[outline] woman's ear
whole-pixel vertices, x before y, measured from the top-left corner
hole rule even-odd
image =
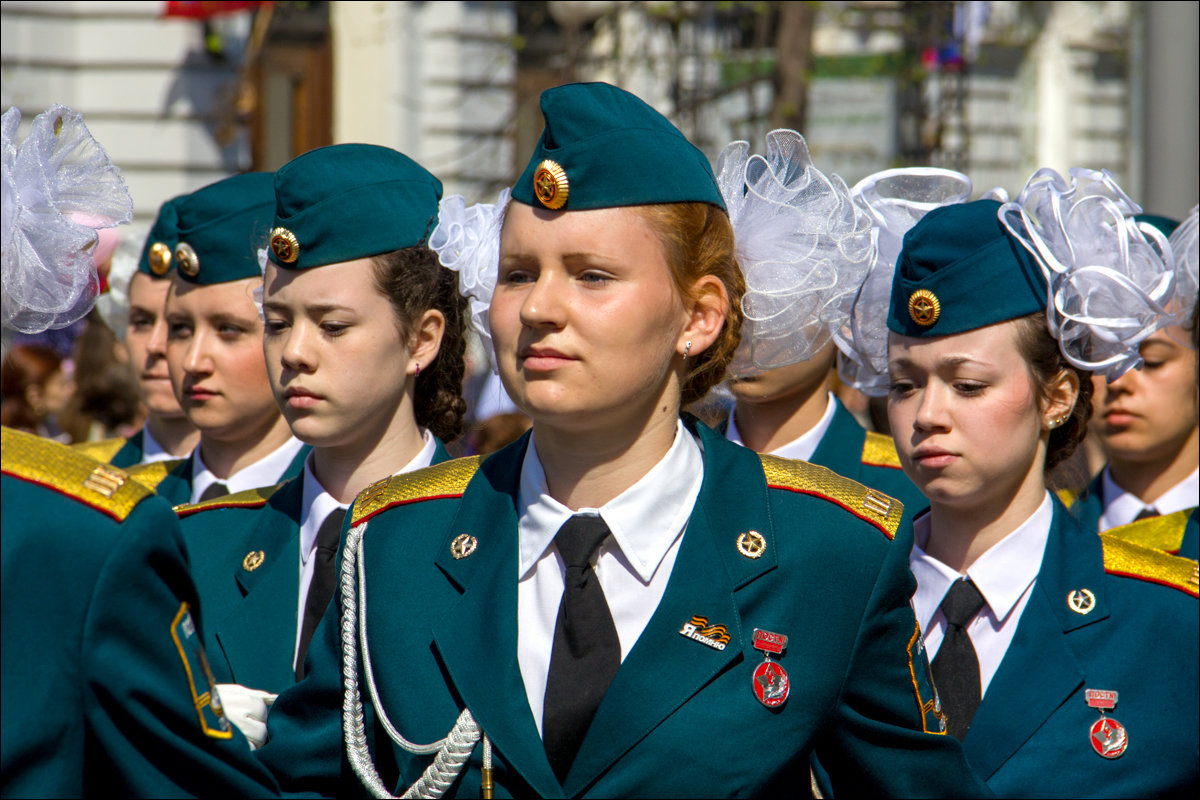
[[[1062,369],[1048,387],[1046,407],[1043,411],[1043,425],[1047,428],[1055,428],[1062,424],[1071,415],[1079,394],[1080,385],[1078,376],[1072,369]]]
[[[445,330],[445,318],[442,312],[435,309],[428,309],[410,325],[412,330],[409,341],[409,362],[407,366],[407,374],[414,375],[431,364],[438,355]]]
[[[718,338],[728,315],[729,299],[725,284],[713,275],[706,275],[699,278],[693,286],[690,297],[685,299],[685,310],[688,316],[687,323],[677,343],[676,349],[680,355],[687,355],[695,356],[709,348]],[[690,352],[686,345],[691,342]]]

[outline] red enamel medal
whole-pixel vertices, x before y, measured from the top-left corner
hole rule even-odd
[[[764,662],[754,669],[752,685],[757,699],[767,708],[775,708],[782,705],[788,699],[790,688],[789,680],[785,668],[770,659],[772,654],[780,655],[787,646],[787,636],[759,629],[754,629],[754,647],[764,653]]]
[[[1105,712],[1114,709],[1119,695],[1116,691],[1085,689],[1085,698],[1088,706],[1100,710],[1100,718],[1090,726],[1089,741],[1097,754],[1108,759],[1116,759],[1124,753],[1128,745],[1127,731],[1116,719],[1106,716]]]

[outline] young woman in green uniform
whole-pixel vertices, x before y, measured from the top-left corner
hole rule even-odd
[[[1159,326],[1169,289],[1163,262],[1128,219],[1133,207],[1107,175],[1076,169],[1070,182],[1042,169],[1012,204],[983,200],[931,210],[906,235],[895,273],[889,316],[890,423],[904,469],[931,501],[930,513],[917,517],[911,566],[919,584],[913,602],[951,734],[963,740],[968,761],[999,796],[1190,796],[1200,778],[1196,759],[1198,606],[1195,563],[1084,531],[1046,486],[1045,474],[1080,443],[1090,414],[1090,369],[1114,377],[1138,363],[1137,344]]]
[[[262,295],[265,352],[272,391],[293,434],[313,448],[300,475],[277,486],[235,494],[178,509],[209,626],[206,647],[229,714],[254,743],[265,737],[263,704],[303,676],[305,652],[335,586],[334,561],[346,508],[369,483],[447,460],[443,443],[460,435],[465,406],[462,396],[465,306],[453,273],[442,267],[426,242],[437,220],[441,183],[399,151],[372,145],[346,144],[318,149],[297,157],[275,173],[276,210]]]
[[[339,595],[309,648],[308,677],[276,701],[270,716],[270,741],[259,753],[291,791],[401,793],[419,779],[421,793],[458,795],[724,796],[803,792],[809,785],[808,755],[817,750],[838,792],[961,796],[979,791],[955,741],[943,735],[908,599],[913,587],[899,502],[822,468],[759,454],[730,443],[679,410],[720,381],[738,343],[743,284],[726,206],[705,156],[642,100],[607,84],[573,84],[546,91],[540,99],[546,127],[524,174],[496,207],[464,208],[445,200],[433,245],[473,294],[473,310],[488,326],[505,389],[533,422],[532,432],[484,459],[462,459],[391,479],[360,494],[350,512]]]
[[[191,453],[199,439],[199,432],[188,419],[173,391],[166,359],[167,337],[165,315],[166,298],[170,288],[175,246],[178,238],[178,218],[173,199],[163,204],[143,246],[136,268],[129,280],[127,291],[127,320],[106,321],[124,329],[116,331],[128,349],[140,396],[147,413],[144,428],[129,437],[77,444],[75,448],[94,458],[125,468],[148,462],[184,459]]]
[[[769,220],[774,247],[738,257],[749,284],[743,303],[748,318],[728,386],[737,403],[721,430],[729,439],[765,453],[810,461],[902,500],[909,515],[923,509],[928,503],[903,472],[890,436],[865,430],[830,390],[836,358],[843,382],[873,397],[886,394],[886,342],[880,339],[878,356],[869,360],[854,350],[862,316],[880,316],[887,307],[892,271],[901,244],[894,224],[901,221],[911,224],[930,209],[949,202],[961,202],[970,195],[971,181],[961,173],[935,168],[892,169],[866,177],[850,191],[838,176],[826,177],[812,165],[804,139],[794,131],[775,131],[768,135],[768,150],[740,203],[733,197],[735,235],[759,220]],[[746,163],[745,142],[728,146],[719,162],[722,171]]]
[[[1146,530],[1174,529],[1175,533],[1144,540],[1194,560],[1200,553],[1200,544],[1195,535],[1184,536],[1184,525],[1173,525],[1174,521],[1188,516],[1197,505],[1200,488],[1200,417],[1197,406],[1196,352],[1192,344],[1191,319],[1197,293],[1197,213],[1195,209],[1182,225],[1154,216],[1155,229],[1169,237],[1176,268],[1175,322],[1140,343],[1144,369],[1130,372],[1111,382],[1096,380],[1096,420],[1092,426],[1100,440],[1107,463],[1072,509],[1084,524],[1102,532],[1159,516],[1171,518],[1140,527]]]
[[[175,201],[178,218],[178,238],[174,252],[175,274],[166,300],[167,364],[174,392],[190,422],[201,432],[199,445],[187,459],[147,464],[131,469],[131,474],[176,505],[276,483],[299,473],[308,449],[292,435],[272,395],[262,349],[262,324],[253,293],[261,286],[263,268],[256,245],[267,235],[274,210],[273,174],[249,173],[221,180]]]

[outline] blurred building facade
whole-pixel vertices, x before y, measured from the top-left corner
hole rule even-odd
[[[541,128],[537,93],[564,80],[605,80],[627,87],[667,114],[713,158],[731,138],[748,138],[757,148],[774,122],[799,119],[817,165],[851,183],[880,168],[925,163],[965,170],[980,193],[997,185],[1015,193],[1037,166],[1107,168],[1146,209],[1181,218],[1198,199],[1199,4],[1194,2],[828,2],[817,4],[682,2],[278,2],[212,15],[213,4],[145,2],[5,2],[0,5],[0,101],[30,118],[56,101],[77,108],[123,170],[135,199],[136,225],[144,231],[161,201],[237,171],[275,168],[302,151],[333,142],[366,141],[399,148],[443,178],[447,192],[487,201],[514,179]],[[206,7],[197,17],[163,15],[188,13],[187,6]],[[788,5],[810,9],[807,18]]]

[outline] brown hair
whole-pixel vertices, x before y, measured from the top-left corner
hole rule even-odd
[[[445,317],[445,326],[438,355],[431,364],[422,365],[415,384],[414,415],[417,423],[446,443],[461,435],[466,408],[462,393],[466,339],[466,300],[458,293],[456,274],[441,266],[435,252],[423,245],[394,251],[373,257],[376,288],[389,299],[397,318],[397,323],[404,338],[412,336],[411,323],[427,310],[437,310]]]
[[[34,385],[44,388],[50,377],[62,368],[62,358],[53,350],[42,345],[31,344],[14,346],[4,357],[0,373],[0,391],[3,397],[0,421],[4,426],[27,431],[36,432],[40,417],[28,401],[26,395],[27,388]]]
[[[1035,383],[1040,408],[1049,401],[1049,392],[1052,385],[1063,371],[1072,371],[1078,379],[1079,389],[1074,406],[1063,423],[1050,431],[1044,472],[1049,473],[1054,467],[1070,458],[1085,436],[1092,411],[1093,386],[1091,380],[1091,373],[1071,365],[1062,354],[1057,341],[1047,330],[1045,315],[1040,312],[1016,319],[1018,351],[1028,364]]]
[[[743,319],[741,303],[745,290],[745,281],[736,257],[733,229],[727,214],[709,203],[691,202],[634,206],[644,216],[661,239],[667,264],[681,296],[692,300],[694,283],[703,276],[712,275],[724,284],[728,297],[724,327],[713,345],[688,360],[689,367],[681,389],[681,405],[685,406],[704,397],[710,389],[722,380],[739,344]]]

